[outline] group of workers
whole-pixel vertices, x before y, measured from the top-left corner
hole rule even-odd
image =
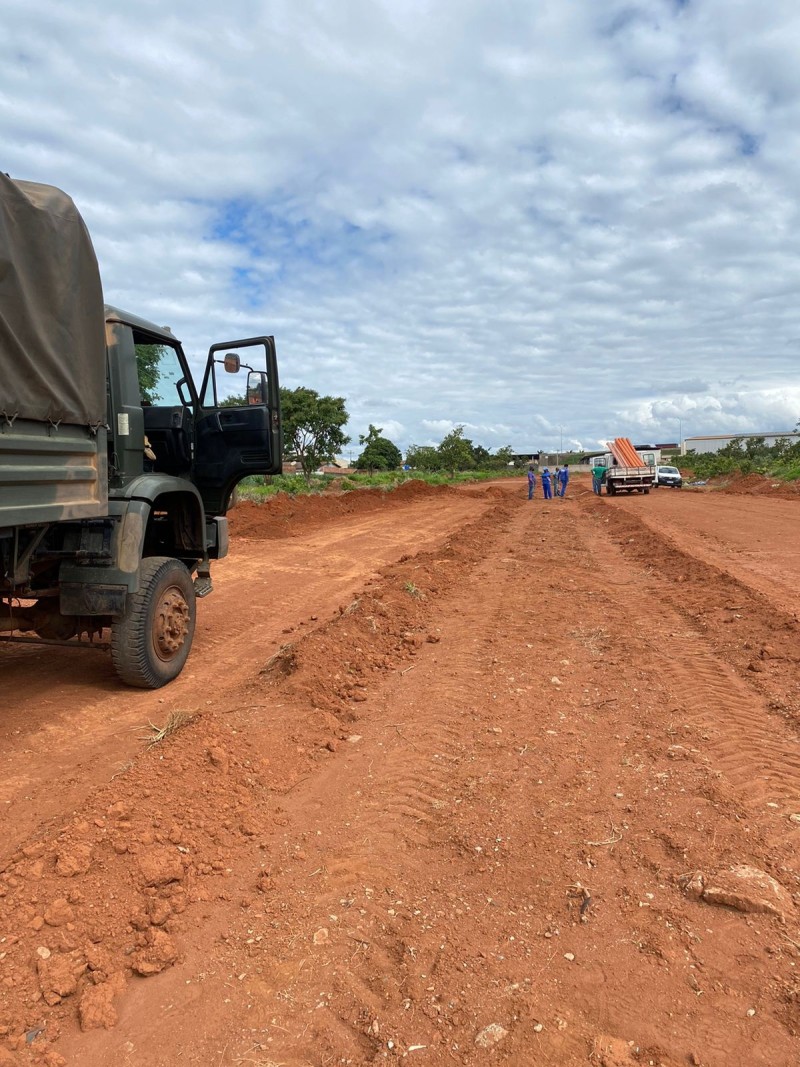
[[[542,493],[545,500],[553,498],[553,483],[555,483],[555,491],[557,496],[563,499],[565,497],[569,478],[569,468],[565,465],[557,468],[552,474],[546,466],[541,473]],[[535,495],[536,481],[536,473],[532,465],[528,470],[527,476],[528,486],[528,500],[533,499]]]

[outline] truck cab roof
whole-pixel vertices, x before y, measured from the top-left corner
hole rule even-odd
[[[123,324],[151,335],[157,338],[161,337],[165,342],[173,344],[181,343],[168,326],[159,326],[138,316],[111,305],[105,305],[105,321]]]

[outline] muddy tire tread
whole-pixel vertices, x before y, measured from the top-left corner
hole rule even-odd
[[[191,648],[195,625],[195,601],[191,575],[183,563],[171,557],[146,557],[141,562],[139,572],[139,590],[130,595],[125,615],[113,623],[111,629],[111,653],[114,669],[122,682],[133,687],[148,689],[159,688],[173,680],[181,671]],[[176,584],[182,584],[191,613],[191,627],[183,650],[160,671],[154,668],[149,651],[148,616],[151,609],[150,595],[160,580],[169,570],[175,570]]]

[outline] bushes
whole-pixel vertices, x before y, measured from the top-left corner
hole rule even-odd
[[[752,437],[743,442],[737,439],[716,453],[697,453],[690,451],[684,456],[676,458],[682,468],[692,470],[696,478],[705,479],[724,475],[757,473],[792,480],[800,476],[800,444],[790,444],[785,440],[776,442],[774,446],[767,446],[763,437]]]
[[[306,494],[324,489],[326,484],[332,480],[332,476],[318,476],[309,484],[301,474],[294,475],[252,476],[243,480],[237,488],[238,498],[256,501],[264,500],[283,492],[291,495]]]
[[[313,475],[308,484],[302,475],[278,475],[270,477],[254,476],[245,479],[237,489],[239,498],[259,502],[282,492],[293,495],[320,492],[333,483],[346,492],[369,488],[379,488],[388,491],[410,480],[420,480],[430,485],[442,485],[489,480],[507,476],[520,477],[520,471],[463,471],[454,475],[444,472],[402,471],[403,470],[376,472],[372,474],[356,472],[345,476]]]

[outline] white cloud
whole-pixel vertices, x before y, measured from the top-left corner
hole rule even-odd
[[[0,165],[14,176],[59,184],[76,198],[94,235],[108,300],[175,328],[198,365],[209,343],[229,335],[275,332],[283,382],[347,397],[353,440],[373,422],[403,445],[438,440],[458,423],[477,444],[556,447],[561,441],[605,439],[610,433],[675,439],[680,418],[684,433],[791,428],[800,416],[800,396],[794,385],[800,332],[800,231],[796,199],[800,162],[800,69],[796,61],[800,9],[785,0],[757,7],[718,0],[506,3],[341,0],[337,5],[179,2],[167,6],[138,0],[114,8],[95,0],[6,0],[0,54]]]

